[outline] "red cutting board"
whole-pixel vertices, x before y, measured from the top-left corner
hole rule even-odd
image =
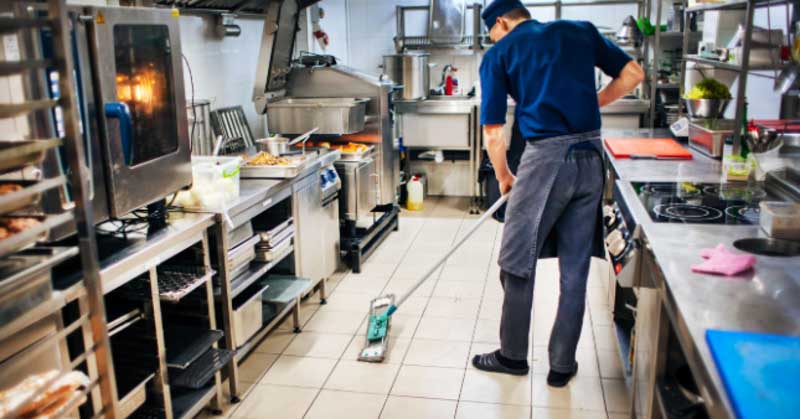
[[[606,138],[605,141],[606,146],[615,158],[628,158],[633,155],[653,156],[659,158],[684,159],[692,159],[692,154],[676,141],[671,138]]]

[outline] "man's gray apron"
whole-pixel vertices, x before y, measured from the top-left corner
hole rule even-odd
[[[557,257],[556,244],[552,236],[545,239],[540,250],[537,245],[542,215],[553,187],[560,167],[566,160],[572,149],[591,149],[596,152],[602,162],[602,148],[600,130],[584,133],[554,137],[528,142],[518,169],[516,183],[512,189],[506,213],[499,264],[504,271],[519,277],[530,278],[538,258]],[[591,256],[604,257],[605,251],[603,243],[602,205],[599,201],[596,220],[586,220],[595,223],[596,233]],[[604,171],[597,176],[604,177]]]

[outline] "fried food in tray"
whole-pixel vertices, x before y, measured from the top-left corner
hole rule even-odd
[[[13,183],[9,183],[5,184],[0,184],[0,196],[19,191],[23,189],[23,186],[19,184]]]
[[[312,144],[319,148],[326,148],[330,149],[339,150],[343,153],[361,153],[367,151],[369,148],[369,146],[364,144],[352,142],[344,143],[333,143],[326,141],[323,141]]]
[[[247,162],[247,166],[287,166],[292,164],[290,160],[284,157],[275,156],[267,152],[262,151],[257,154],[248,161]]]

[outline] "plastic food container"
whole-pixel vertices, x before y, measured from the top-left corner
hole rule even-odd
[[[726,181],[730,181],[737,182],[746,181],[749,179],[752,168],[752,163],[746,159],[736,156],[725,156],[723,160],[723,174]]]
[[[176,204],[185,208],[192,208],[210,210],[224,209],[227,203],[238,198],[240,190],[240,173],[242,162],[240,157],[224,157],[192,156],[193,185],[190,191],[181,191],[176,199]]]
[[[760,227],[771,237],[781,239],[796,240],[800,239],[800,204],[791,202],[771,201],[762,201],[760,204]]]

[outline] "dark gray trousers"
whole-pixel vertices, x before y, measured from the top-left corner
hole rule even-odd
[[[560,291],[557,314],[548,346],[550,367],[554,371],[568,373],[575,369],[575,354],[582,327],[585,308],[587,282],[599,205],[602,196],[603,182],[603,164],[597,152],[575,149],[560,166],[540,221],[536,247],[540,250],[545,239],[552,230],[556,231],[560,273]],[[500,328],[501,354],[515,360],[526,359],[528,354],[535,274],[535,263],[529,278],[518,277],[502,270],[500,278],[504,290],[504,298]],[[535,179],[519,179],[514,188],[536,187]]]

